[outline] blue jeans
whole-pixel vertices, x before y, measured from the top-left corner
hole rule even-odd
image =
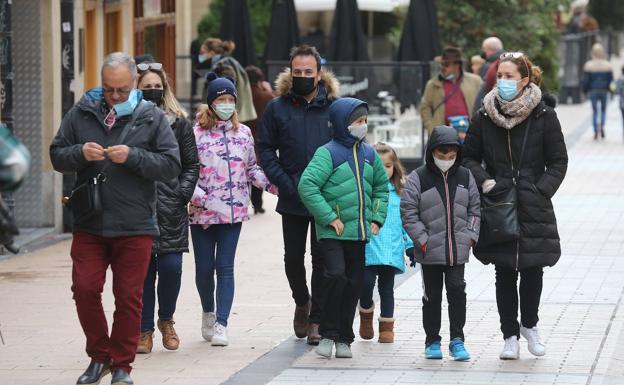
[[[599,133],[600,127],[601,125],[604,126],[606,118],[607,98],[607,92],[592,92],[590,95],[592,107],[593,115],[593,125],[595,133]],[[598,103],[600,103],[600,112],[599,110]],[[599,112],[600,114],[600,120],[599,117]]]
[[[376,281],[378,276],[378,288],[380,299],[381,318],[392,318],[394,310],[394,280],[397,269],[391,266],[377,265],[375,266],[366,266],[364,273],[364,279],[362,291],[360,298],[360,306],[365,309],[370,309],[373,305],[373,293]]]
[[[233,300],[235,284],[234,277],[234,260],[242,223],[224,224],[212,225],[204,230],[201,225],[191,225],[192,240],[195,254],[196,274],[196,285],[201,300],[203,312],[215,312],[215,282],[214,277],[216,269],[217,280],[216,289],[216,321],[222,325],[227,327],[227,321],[229,317]]]
[[[141,323],[141,332],[154,330],[154,317],[156,294],[158,294],[158,317],[162,320],[172,320],[175,311],[178,295],[180,290],[182,270],[182,253],[170,253],[172,254],[153,255],[148,270],[144,283],[142,300],[143,304]],[[156,279],[158,275],[158,283],[156,289]]]

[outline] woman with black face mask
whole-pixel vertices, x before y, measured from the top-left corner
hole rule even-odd
[[[144,285],[141,333],[137,353],[150,353],[153,345],[154,319],[156,292],[155,282],[158,275],[158,320],[157,325],[162,335],[163,346],[170,351],[178,349],[180,341],[175,331],[173,317],[181,284],[182,252],[188,252],[188,223],[187,204],[191,198],[198,178],[199,168],[198,152],[192,127],[187,118],[187,114],[176,99],[171,90],[161,63],[141,63],[137,65],[139,75],[137,86],[143,93],[143,99],[155,103],[165,112],[179,145],[182,172],[178,177],[167,182],[158,182],[157,218],[161,235],[153,241],[152,258]]]

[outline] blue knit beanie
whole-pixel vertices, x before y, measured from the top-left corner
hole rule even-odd
[[[207,104],[210,105],[212,104],[214,100],[220,96],[227,94],[231,95],[237,100],[237,94],[235,84],[233,80],[229,78],[225,77],[219,77],[213,72],[211,72],[206,75],[206,79],[208,83],[207,96]]]

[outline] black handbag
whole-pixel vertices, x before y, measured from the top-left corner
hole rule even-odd
[[[519,240],[520,234],[520,228],[517,211],[517,182],[519,178],[528,135],[531,125],[532,120],[529,116],[524,135],[520,158],[516,169],[514,170],[511,148],[511,142],[509,142],[509,154],[513,175],[513,184],[511,188],[491,193],[485,193],[481,194],[481,224],[478,245],[482,246],[495,245]]]
[[[107,180],[106,171],[112,163],[107,157],[105,164],[97,175],[88,179],[87,181],[77,186],[70,192],[69,196],[63,199],[63,203],[70,207],[73,213],[74,221],[79,222],[94,216],[101,215],[103,211],[102,196],[102,186]],[[131,127],[134,125],[138,114],[133,114],[135,115],[131,120],[124,128],[119,137],[118,144],[122,144]]]

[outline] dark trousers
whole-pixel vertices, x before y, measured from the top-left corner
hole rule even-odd
[[[131,370],[130,364],[134,361],[139,338],[142,303],[142,294],[146,273],[150,260],[153,236],[135,236],[108,238],[79,232],[73,234],[71,250],[72,263],[72,290],[80,323],[86,337],[86,352],[93,361],[100,363],[111,363],[111,369]],[[108,325],[101,300],[107,270],[110,265],[112,272],[112,286],[115,302],[112,331],[109,336]]]
[[[450,325],[450,336],[451,340],[457,338],[464,340],[463,328],[466,320],[466,299],[464,273],[465,264],[452,266],[432,265],[422,265],[423,296],[422,301],[423,321],[423,325],[426,335],[426,344],[436,341],[441,341],[440,331],[441,325],[441,313],[442,293],[443,285],[446,285],[446,293],[448,305],[448,313]]]
[[[286,275],[292,292],[292,296],[298,306],[306,305],[310,299],[312,304],[309,319],[311,323],[320,323],[321,319],[321,307],[323,295],[323,274],[324,270],[323,259],[316,236],[314,222],[313,218],[294,215],[282,214],[282,225],[285,253],[284,258]],[[311,297],[307,284],[305,264],[306,241],[309,227],[310,227],[310,245],[312,260]]]
[[[590,95],[591,102],[593,115],[593,122],[594,132],[598,132],[600,126],[604,126],[606,119],[607,100],[608,96],[607,92],[591,92]]]
[[[182,253],[170,253],[153,255],[148,270],[144,284],[143,295],[143,305],[141,323],[141,332],[154,331],[154,314],[155,310],[156,294],[158,295],[158,318],[161,320],[172,320],[174,314],[181,284],[182,268]]]
[[[378,279],[378,290],[380,298],[380,307],[381,311],[380,316],[384,318],[393,318],[394,306],[394,281],[397,269],[391,266],[378,265],[374,266],[365,266],[362,292],[360,298],[360,306],[365,309],[370,309],[373,305],[373,293],[376,281]]]
[[[195,255],[196,273],[196,284],[202,306],[203,312],[215,312],[215,291],[216,293],[216,321],[223,326],[227,326],[234,296],[235,285],[234,270],[234,261],[242,223],[220,224],[212,225],[205,229],[200,225],[191,225],[192,241]],[[215,271],[217,279],[215,288]]]
[[[322,239],[319,243],[323,256],[325,267],[325,276],[324,281],[325,291],[324,303],[319,331],[322,337],[336,341],[351,344],[355,338],[352,327],[358,301],[361,293],[365,264],[365,242],[359,241],[342,241],[330,239]]]
[[[519,337],[518,310],[518,303],[520,303],[521,319],[522,326],[529,328],[536,326],[539,320],[538,316],[538,312],[543,284],[543,269],[540,267],[518,271],[496,266],[496,293],[497,303],[501,326],[501,330],[505,339],[515,335]],[[520,276],[519,292],[517,286],[518,272]]]
[[[252,185],[251,188],[251,201],[252,205],[256,210],[264,208],[263,207],[263,200],[262,198],[263,190],[256,187]]]

